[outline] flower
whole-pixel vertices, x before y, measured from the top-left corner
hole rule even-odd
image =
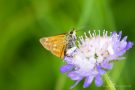
[[[89,30],[89,36],[84,33],[84,36],[80,36],[78,42],[75,46],[68,50],[67,50],[64,60],[66,63],[66,65],[62,66],[60,70],[62,73],[66,73],[67,71],[67,76],[73,80],[77,81],[76,82],[73,86],[70,87],[71,89],[77,85],[82,79],[85,79],[83,86],[85,88],[86,88],[93,82],[91,81],[95,81],[95,85],[99,87],[102,86],[103,82],[102,79],[102,75],[106,73],[106,71],[112,69],[113,63],[112,61],[124,59],[122,56],[127,50],[133,46],[133,43],[129,41],[130,42],[126,41],[127,37],[127,36],[121,39],[122,33],[122,32],[117,33],[115,32],[109,34],[111,35],[108,35],[108,32],[104,30],[102,35],[100,35],[100,31],[98,31],[98,36],[95,31],[92,34]]]

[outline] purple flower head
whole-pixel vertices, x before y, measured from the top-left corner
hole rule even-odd
[[[122,56],[127,50],[133,46],[133,43],[131,42],[126,41],[127,37],[121,38],[122,34],[122,32],[117,33],[115,32],[111,33],[111,35],[108,35],[107,31],[103,31],[103,35],[100,35],[100,30],[98,35],[96,35],[95,31],[92,33],[91,34],[89,30],[89,36],[86,35],[86,33],[84,33],[84,38],[83,36],[79,37],[78,45],[77,43],[76,46],[68,50],[67,50],[64,60],[67,64],[61,67],[61,69],[60,69],[62,73],[66,73],[67,71],[67,76],[73,80],[77,81],[76,82],[71,88],[72,88],[78,84],[82,79],[85,79],[83,87],[86,88],[94,81],[96,86],[100,87],[103,84],[102,77],[106,72],[108,70],[112,69],[113,65],[114,62],[111,61],[118,60],[119,60],[123,58]]]

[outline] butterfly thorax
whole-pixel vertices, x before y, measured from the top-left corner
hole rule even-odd
[[[76,35],[76,31],[74,29],[72,32],[71,30],[68,34],[67,32],[66,39],[67,43],[65,48],[65,52],[69,49],[70,49],[76,45],[75,42],[76,44],[76,38],[77,40]]]

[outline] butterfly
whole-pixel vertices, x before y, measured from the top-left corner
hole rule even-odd
[[[66,53],[66,51],[74,46],[75,46],[76,39],[77,39],[76,35],[76,31],[77,30],[73,29],[67,33],[62,34],[54,36],[48,37],[44,37],[40,39],[40,43],[41,43],[43,47],[50,51],[50,52],[56,56],[61,58],[62,59],[63,59]]]

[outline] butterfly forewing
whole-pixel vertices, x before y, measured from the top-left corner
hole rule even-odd
[[[41,38],[40,41],[41,43],[44,47],[45,48],[50,51],[55,55],[58,57],[63,58],[64,56],[64,51],[66,44],[66,37],[63,33],[62,35],[60,35],[49,37]]]

